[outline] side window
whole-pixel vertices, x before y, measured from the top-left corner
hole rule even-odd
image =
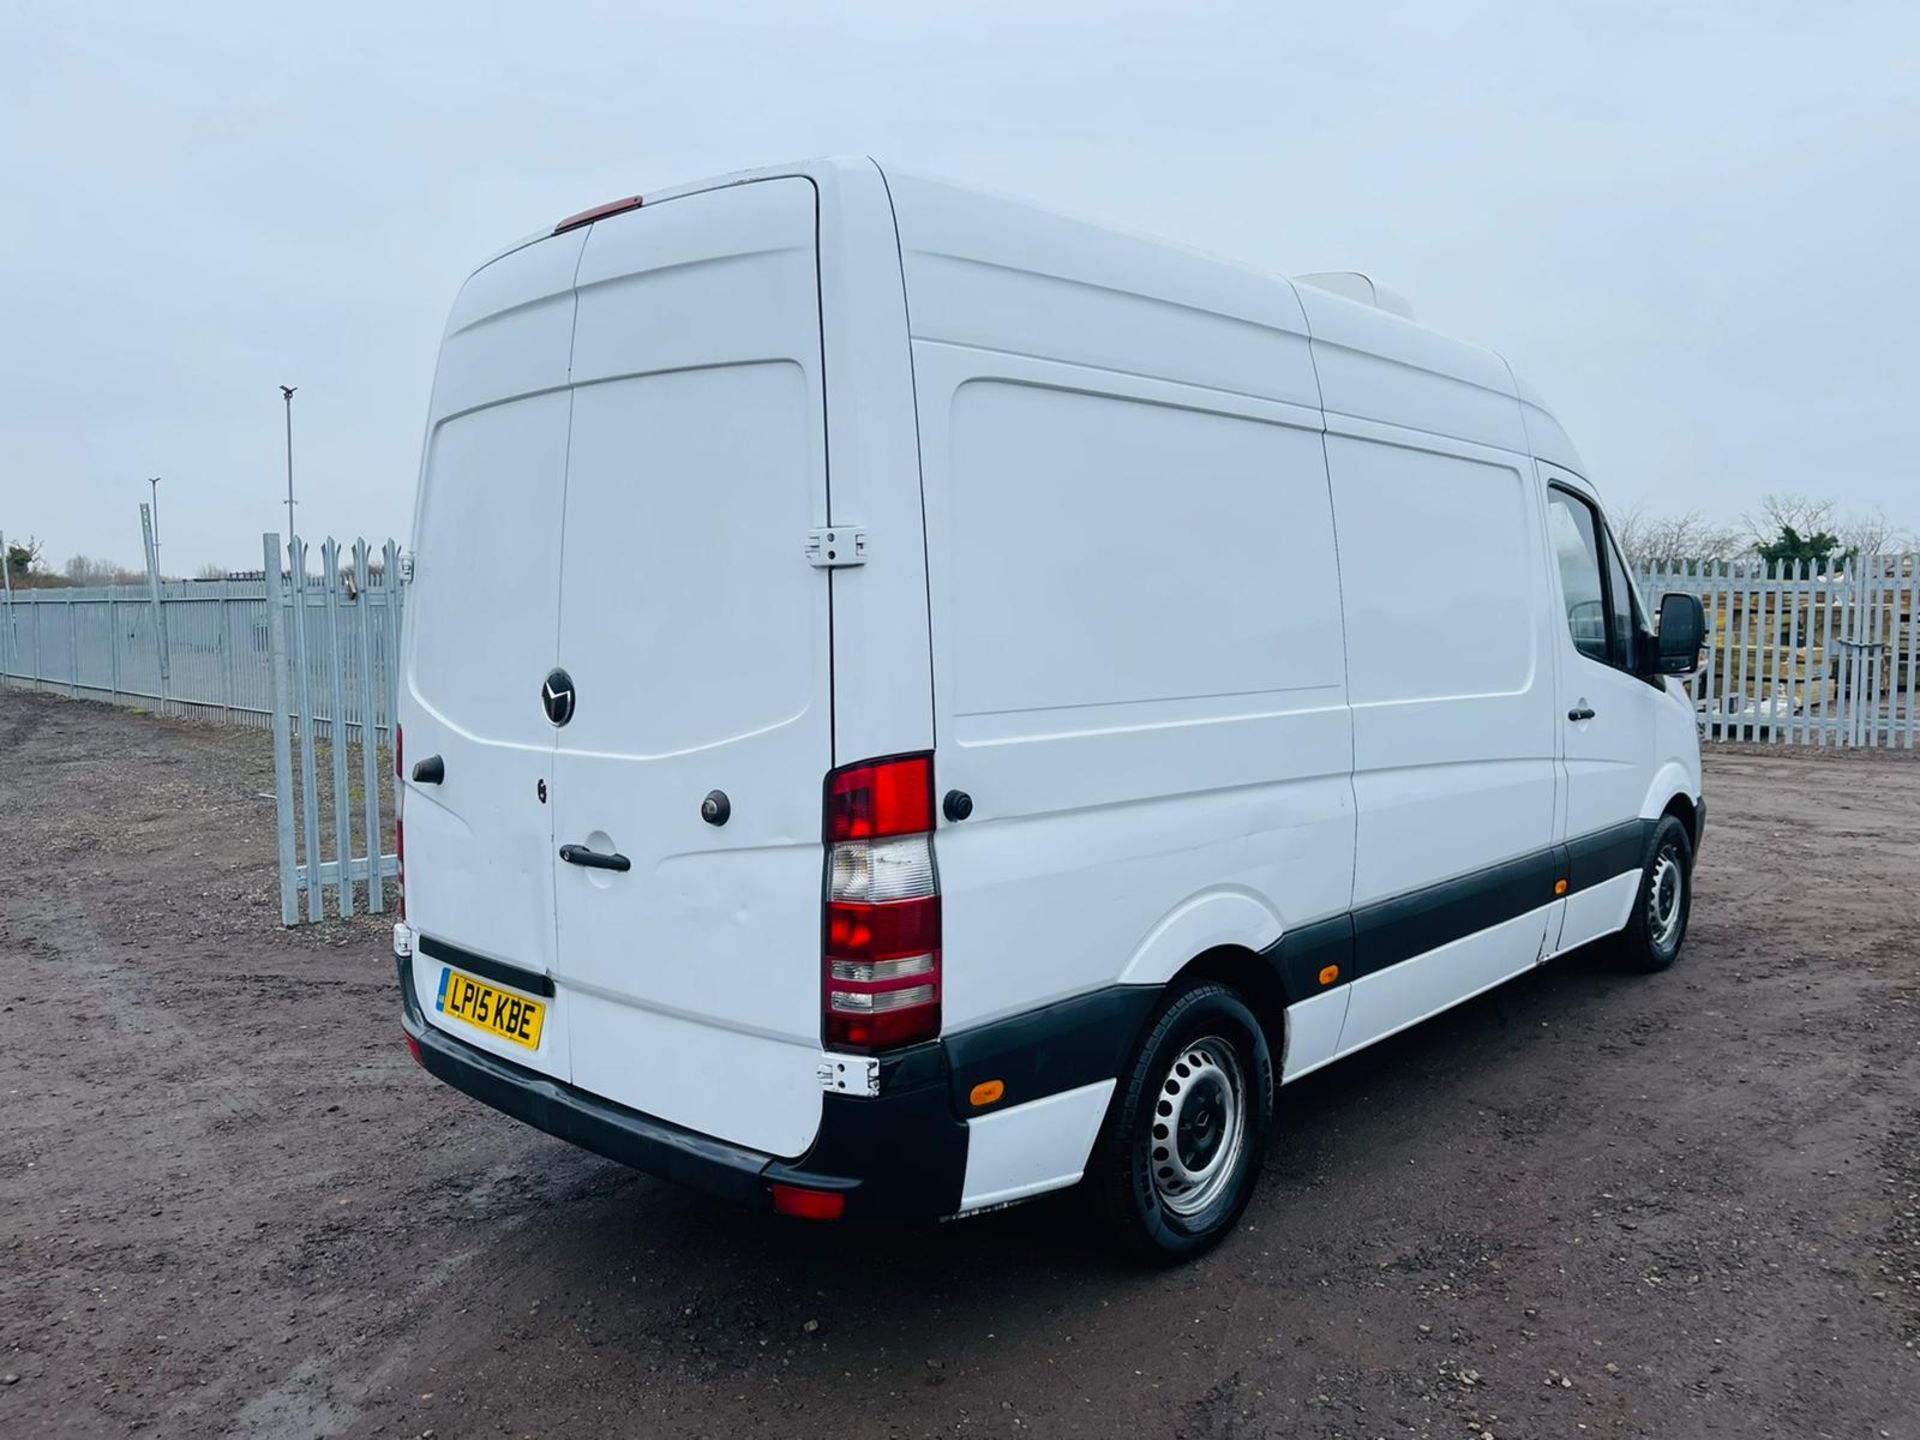
[[[1612,664],[1632,674],[1635,669],[1634,645],[1638,626],[1632,586],[1616,545],[1609,533],[1606,545],[1612,643]]]
[[[1597,661],[1611,664],[1605,595],[1603,587],[1597,519],[1590,505],[1567,492],[1551,487],[1548,492],[1549,532],[1561,580],[1571,638],[1578,651]]]

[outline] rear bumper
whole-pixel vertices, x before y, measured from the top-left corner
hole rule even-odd
[[[403,959],[398,966],[403,999],[403,1027],[417,1046],[421,1062],[434,1077],[510,1116],[636,1169],[745,1205],[771,1209],[770,1182],[843,1192],[850,1216],[943,1216],[960,1209],[969,1133],[950,1108],[947,1056],[939,1043],[922,1046],[884,1061],[878,1098],[824,1094],[822,1120],[812,1148],[797,1160],[784,1160],[716,1139],[618,1105],[474,1047],[426,1022],[413,984],[411,963]]]

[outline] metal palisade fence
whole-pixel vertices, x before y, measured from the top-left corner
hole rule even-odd
[[[1639,573],[1641,593],[1652,607],[1670,590],[1700,597],[1706,616],[1706,664],[1688,683],[1704,739],[1792,745],[1917,748],[1920,737],[1920,554],[1840,558],[1827,563],[1753,560],[1654,566]]]
[[[390,540],[379,552],[357,540],[346,554],[330,539],[320,548],[317,574],[308,574],[309,548],[295,537],[282,558],[279,535],[267,534],[261,579],[160,581],[150,544],[145,585],[79,589],[6,589],[0,619],[0,680],[83,698],[272,728],[282,917],[288,925],[324,918],[329,889],[338,915],[392,909],[398,854],[390,853],[393,723],[397,702],[399,641],[407,591],[399,547]],[[1650,608],[1669,590],[1699,595],[1707,620],[1705,666],[1687,682],[1704,740],[1819,746],[1920,748],[1920,555],[1902,554],[1819,563],[1746,561],[1657,565],[1639,572],[1639,586]]]
[[[386,879],[399,876],[398,852],[385,853],[381,786],[393,777],[395,722],[405,584],[398,546],[390,539],[383,548],[379,585],[374,585],[367,542],[357,539],[351,550],[351,569],[343,572],[338,544],[330,538],[322,544],[320,577],[307,575],[308,545],[297,537],[288,540],[285,578],[270,582],[269,607],[280,611],[281,624],[267,624],[273,695],[272,716],[281,908],[284,924],[297,925],[302,894],[309,923],[325,917],[324,891],[332,888],[337,915],[353,915],[356,885],[364,885],[366,910],[374,914],[386,910]],[[279,536],[263,535],[263,554],[270,577],[278,568]],[[319,786],[319,742],[325,738],[331,787]],[[363,852],[354,855],[354,812],[359,811]],[[295,806],[294,753],[298,750],[299,804]],[[330,845],[323,847],[322,833],[330,819]]]
[[[0,616],[0,678],[6,683],[168,714],[272,728],[281,912],[288,925],[324,918],[329,889],[338,915],[395,908],[398,855],[387,851],[392,834],[392,749],[400,634],[406,591],[399,548],[391,539],[378,551],[357,540],[345,554],[331,539],[320,547],[318,573],[308,574],[309,548],[296,537],[282,557],[279,535],[267,534],[260,578],[162,582],[149,555],[148,582],[137,586],[5,589]]]

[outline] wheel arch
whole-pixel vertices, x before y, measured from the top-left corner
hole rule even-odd
[[[1697,845],[1699,837],[1697,796],[1700,790],[1697,772],[1691,774],[1678,762],[1670,761],[1660,767],[1648,789],[1639,813],[1643,819],[1656,820],[1667,814],[1675,814],[1687,827],[1690,841]]]
[[[1265,956],[1239,945],[1219,945],[1194,957],[1169,980],[1167,988],[1195,980],[1222,983],[1239,993],[1260,1023],[1278,1072],[1284,1062],[1288,1033],[1288,1003],[1282,979]]]
[[[1169,909],[1146,933],[1121,971],[1117,983],[1129,985],[1164,985],[1199,957],[1215,950],[1241,950],[1255,954],[1277,942],[1285,926],[1268,901],[1251,890],[1237,887],[1223,887],[1193,894]]]
[[[1699,849],[1699,806],[1693,802],[1693,796],[1683,792],[1673,796],[1661,809],[1661,819],[1670,816],[1686,827],[1686,836],[1693,849]]]
[[[1286,1041],[1286,999],[1280,975],[1261,952],[1275,945],[1286,927],[1266,899],[1249,890],[1235,887],[1214,889],[1191,896],[1167,912],[1142,940],[1119,977],[1122,984],[1159,986],[1163,994],[1176,984],[1193,979],[1215,980],[1241,993],[1259,1020],[1276,1061],[1283,1055]]]

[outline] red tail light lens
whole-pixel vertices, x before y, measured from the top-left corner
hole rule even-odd
[[[829,775],[826,789],[827,891],[824,932],[824,999],[826,1044],[837,1049],[869,1051],[900,1046],[936,1037],[940,1028],[941,958],[941,910],[932,848],[933,782],[931,755],[914,755],[850,766]]]
[[[826,811],[826,838],[829,843],[931,832],[933,809],[931,756],[921,755],[860,764],[835,771],[829,776]]]

